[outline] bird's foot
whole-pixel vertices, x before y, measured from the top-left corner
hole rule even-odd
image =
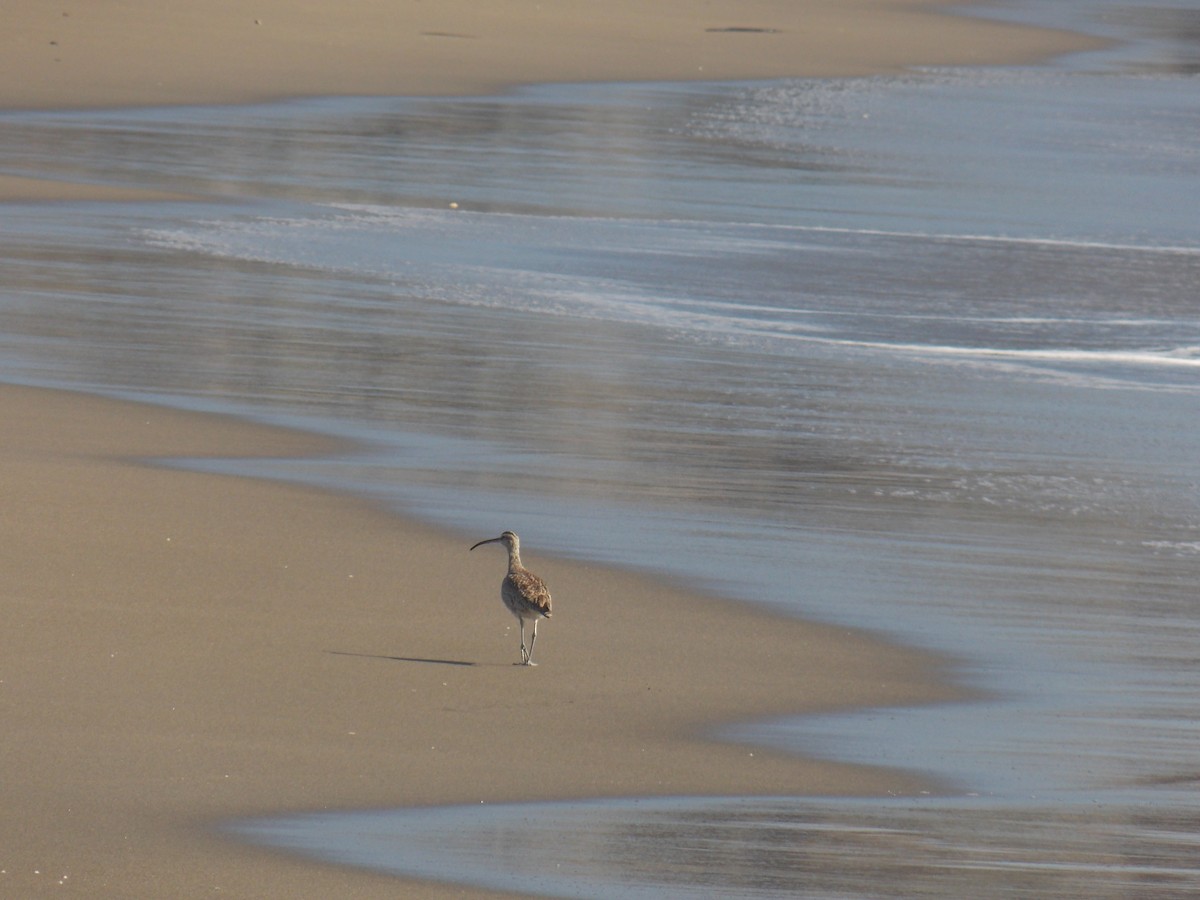
[[[530,660],[524,660],[521,662],[515,663],[512,665],[519,666],[534,667],[538,665]]]

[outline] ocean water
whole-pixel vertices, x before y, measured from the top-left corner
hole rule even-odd
[[[921,71],[894,77],[739,84],[544,86],[492,98],[310,100],[264,106],[0,115],[0,171],[196,192],[213,199],[188,203],[8,205],[0,219],[0,379],[93,390],[296,425],[359,439],[362,451],[336,460],[207,464],[367,493],[415,516],[482,535],[513,527],[530,548],[654,572],[802,616],[864,628],[953,658],[953,675],[989,696],[985,702],[729,725],[720,737],[923,771],[944,786],[944,796],[872,801],[691,799],[308,817],[242,824],[238,832],[330,859],[551,895],[1183,896],[1200,890],[1200,666],[1200,13],[1185,3],[1077,1],[1009,7],[1005,14],[1121,38],[1113,49],[1030,68]],[[547,827],[575,842],[542,850]]]

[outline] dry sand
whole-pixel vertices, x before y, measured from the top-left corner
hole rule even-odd
[[[470,543],[493,534],[443,535],[345,497],[237,478],[189,473],[137,462],[146,457],[315,453],[335,449],[323,439],[211,417],[51,391],[0,387],[3,577],[0,583],[0,713],[3,723],[0,895],[323,897],[395,897],[396,880],[311,864],[230,842],[212,827],[229,817],[306,809],[655,794],[830,794],[917,790],[913,778],[705,740],[716,723],[852,706],[930,702],[953,696],[930,660],[847,631],[795,622],[616,572],[545,559],[527,534],[526,562],[548,579],[556,597],[556,617],[542,629],[538,669],[517,668],[515,626],[497,598],[504,557],[495,546],[467,554]],[[0,35],[0,108],[252,101],[293,95],[467,92],[535,81],[725,78],[858,74],[909,65],[1018,61],[1084,46],[1072,36],[937,15],[906,2],[614,2],[598,7],[577,0],[410,3],[298,0],[46,3],[11,0]],[[116,199],[124,189],[9,178],[0,187],[8,199]],[[463,896],[456,888],[408,884],[405,896]]]
[[[42,108],[257,101],[297,95],[470,93],[495,90],[521,82],[716,79],[859,74],[894,70],[913,64],[983,64],[1035,59],[1085,46],[1079,36],[938,14],[935,5],[901,0],[660,0],[610,0],[602,4],[581,0],[425,0],[193,0],[184,4],[156,0],[6,0],[0,38],[0,108]]]

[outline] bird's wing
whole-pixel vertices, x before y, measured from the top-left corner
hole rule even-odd
[[[545,584],[539,577],[528,571],[513,572],[508,576],[518,593],[523,605],[536,612],[548,618],[551,614],[551,596]]]

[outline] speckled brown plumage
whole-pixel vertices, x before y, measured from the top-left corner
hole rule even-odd
[[[551,596],[543,580],[522,565],[519,552],[519,538],[514,532],[506,531],[498,537],[479,542],[470,548],[472,550],[483,544],[497,542],[504,544],[509,554],[508,571],[501,585],[501,599],[508,610],[519,619],[521,631],[521,665],[532,666],[531,656],[537,635],[537,626],[539,619],[551,617],[552,609]],[[525,644],[524,634],[526,620],[533,621],[533,630],[528,649]]]

